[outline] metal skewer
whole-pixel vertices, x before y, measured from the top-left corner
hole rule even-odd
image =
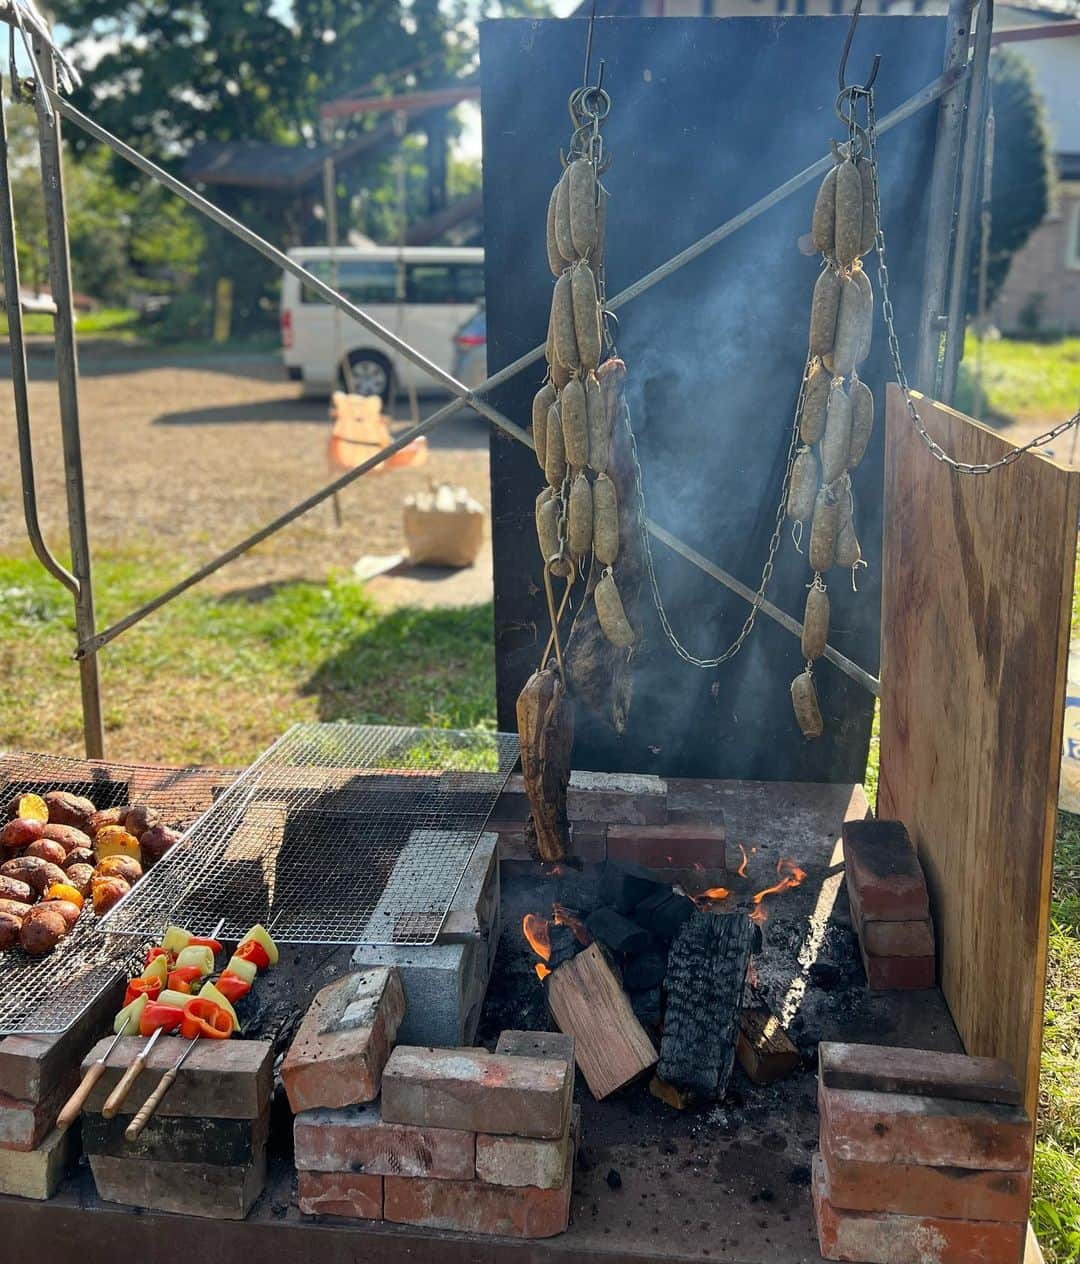
[[[112,1119],[118,1112],[132,1086],[145,1067],[150,1053],[164,1030],[159,1028],[153,1032],[104,1103],[102,1114],[105,1119]]]
[[[166,1071],[156,1087],[135,1115],[125,1130],[125,1139],[133,1142],[152,1117],[168,1090],[176,1079],[182,1065],[199,1040],[199,1036],[194,1036],[171,1068]]]
[[[81,1081],[62,1108],[56,1120],[56,1127],[61,1130],[66,1129],[79,1115],[83,1106],[94,1087],[105,1073],[109,1058],[119,1042],[123,1033],[121,1032],[116,1035],[103,1055],[92,1063],[85,1073]]]

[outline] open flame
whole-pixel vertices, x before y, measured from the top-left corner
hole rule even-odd
[[[696,895],[695,901],[699,903],[703,903],[721,902],[727,899],[731,894],[730,890],[721,886],[706,889]]]
[[[763,906],[763,902],[767,896],[778,894],[798,886],[804,881],[807,873],[792,860],[783,857],[778,860],[776,868],[780,879],[777,883],[758,892],[753,896],[752,903],[754,907],[750,914],[751,920],[761,926],[767,919],[767,914]]]
[[[576,917],[564,906],[558,903],[553,903],[553,918],[556,925],[562,925],[568,927],[574,935],[578,943],[584,947],[591,945],[592,939],[582,921]]]
[[[737,844],[741,855],[741,862],[736,872],[739,877],[745,877],[748,863],[748,857],[746,849],[742,843]]]
[[[535,967],[538,978],[542,981],[551,971],[545,963],[550,957],[550,925],[548,921],[534,913],[526,913],[522,921],[522,932],[535,953],[543,959]]]

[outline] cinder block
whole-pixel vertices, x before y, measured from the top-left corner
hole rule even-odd
[[[346,975],[319,991],[305,1015],[281,1067],[282,1082],[294,1113],[319,1107],[336,1108],[373,1099],[379,1095],[382,1071],[403,1019],[406,1002],[400,978],[395,968],[379,967]]]
[[[1001,1059],[973,1057],[963,1054],[865,1044],[821,1042],[819,1046],[819,1071],[823,1082],[827,1087],[922,1095],[968,1101],[981,1101],[1018,1106],[1023,1104],[1023,1092],[1010,1064]]]
[[[264,1148],[254,1163],[241,1166],[168,1162],[100,1155],[90,1156],[90,1165],[99,1195],[105,1201],[186,1215],[223,1219],[244,1219],[264,1187],[266,1172],[266,1156]]]
[[[475,1136],[473,1132],[440,1128],[428,1128],[383,1122],[378,1102],[335,1110],[311,1110],[297,1115],[294,1122],[294,1161],[299,1170],[323,1173],[345,1172],[444,1179],[471,1180],[475,1174]]]
[[[905,1164],[850,1162],[838,1159],[830,1152],[827,1135],[822,1137],[822,1151],[830,1189],[829,1202],[838,1210],[888,1213],[950,1219],[991,1220],[1021,1223],[1028,1215],[1031,1183],[1029,1171],[984,1171],[955,1167],[934,1167]]]
[[[915,848],[903,824],[897,821],[852,820],[843,822],[842,833],[845,868],[849,895],[858,922],[865,920],[921,920],[929,917],[929,899],[924,876]]]
[[[927,919],[900,921],[863,921],[859,933],[868,956],[882,958],[933,958],[935,954],[935,941],[932,923]]]
[[[124,976],[119,975],[65,1032],[46,1035],[15,1035],[0,1039],[0,1095],[24,1101],[39,1101],[64,1086],[70,1091],[78,1081],[77,1068],[87,1050],[109,1029],[124,991]]]
[[[0,1149],[0,1194],[40,1200],[50,1199],[55,1194],[76,1151],[77,1130],[67,1129],[62,1131],[54,1129],[35,1149],[27,1152]]]
[[[607,836],[607,855],[609,859],[637,863],[650,868],[663,870],[692,868],[696,865],[721,869],[726,867],[726,832],[722,822],[717,824],[680,822],[651,826],[609,825]]]
[[[490,1054],[481,1049],[440,1049],[399,1046],[392,1054],[383,1074],[382,1117],[386,1122],[552,1139],[562,1136],[569,1115],[571,1074],[564,1060]]]
[[[227,1041],[199,1041],[191,1051],[156,1113],[165,1116],[194,1117],[203,1116],[219,1119],[252,1119],[260,1117],[271,1099],[273,1048],[271,1041],[236,1039]],[[147,1067],[121,1108],[121,1114],[134,1114],[167,1070],[172,1067],[191,1042],[168,1035],[159,1039],[150,1053]],[[124,1037],[109,1056],[104,1076],[97,1082],[83,1109],[100,1113],[106,1099],[146,1042],[142,1037]],[[82,1065],[82,1072],[107,1053],[112,1038],[105,1038],[87,1053]]]
[[[825,1165],[820,1155],[816,1155],[813,1164],[813,1197],[821,1254],[827,1260],[858,1261],[869,1264],[1016,1264],[1020,1260],[1026,1235],[1026,1223],[1015,1223],[843,1211],[832,1205]]]
[[[301,1213],[308,1215],[328,1215],[356,1219],[379,1220],[383,1219],[383,1176],[334,1171],[330,1172],[299,1171],[298,1176],[298,1206]]]
[[[1023,1108],[987,1103],[974,1103],[922,1096],[836,1089],[819,1084],[819,1108],[822,1136],[827,1137],[830,1154],[841,1160],[874,1163],[893,1163],[1015,1172],[1028,1167],[1033,1138],[1031,1122]]]

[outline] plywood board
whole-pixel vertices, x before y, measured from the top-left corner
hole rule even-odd
[[[1037,1098],[1053,850],[1080,477],[1034,452],[987,476],[961,476],[934,459],[911,425],[900,390],[891,385],[887,404],[882,623],[881,765],[877,814],[906,822],[926,870],[938,936],[940,983],[969,1054],[1004,1058],[1013,1065],[1032,1111]],[[947,407],[913,396],[929,432],[952,457],[971,463],[994,462],[1012,448],[1002,437]]]

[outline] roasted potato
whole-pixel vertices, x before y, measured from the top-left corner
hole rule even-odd
[[[122,825],[125,815],[130,809],[126,806],[112,807],[95,812],[90,818],[86,828],[92,839],[98,830],[110,825]]]
[[[131,886],[143,876],[143,871],[139,862],[126,855],[114,855],[105,858],[96,866],[94,877],[105,877],[116,876],[122,878]]]
[[[53,905],[39,905],[30,909],[23,919],[19,934],[19,941],[28,954],[37,956],[49,954],[68,932],[68,923],[62,912]]]
[[[70,864],[66,870],[66,882],[72,886],[85,898],[90,895],[95,872],[91,864],[85,863]]]
[[[177,832],[162,825],[158,825],[144,832],[140,840],[141,862],[145,870],[162,858],[177,842],[180,836]]]
[[[0,876],[0,899],[11,901],[24,905],[30,905],[34,899],[34,895],[29,885],[25,882],[12,877]]]
[[[36,857],[61,867],[67,855],[66,849],[60,843],[43,838],[30,844],[25,853],[26,856]]]
[[[38,857],[24,856],[7,861],[0,866],[0,876],[14,878],[27,884],[38,898],[53,882],[63,882],[65,878],[64,871],[57,865]]]
[[[16,796],[9,802],[7,814],[10,818],[30,819],[45,822],[49,819],[48,808],[45,802],[39,795],[32,793],[24,793]]]
[[[87,833],[90,820],[95,814],[97,809],[89,799],[63,791],[50,791],[43,797],[48,809],[49,823],[73,826]]]
[[[158,825],[161,819],[159,813],[145,804],[138,804],[129,808],[122,822],[125,829],[136,838],[141,840],[143,834],[148,830]]]
[[[20,902],[4,898],[0,898],[0,912],[14,916],[21,920],[29,910],[30,905]]]
[[[122,899],[130,889],[130,885],[123,878],[116,876],[94,877],[91,884],[91,892],[95,914],[99,916],[104,915]]]
[[[75,827],[50,823],[45,826],[44,833],[44,839],[59,843],[67,854],[76,849],[83,848],[90,849],[92,845],[92,840],[89,834]]]
[[[81,906],[69,900],[58,899],[49,899],[34,908],[47,909],[53,909],[60,913],[64,920],[68,930],[72,929],[79,918]]]
[[[17,818],[8,822],[0,832],[0,846],[9,853],[24,850],[32,843],[44,838],[45,823],[39,820],[21,818]]]
[[[96,866],[96,859],[92,849],[80,847],[68,853],[61,867],[67,870],[76,865],[86,865],[92,869]]]
[[[0,911],[0,950],[14,946],[19,940],[23,919],[7,911]]]
[[[98,831],[94,837],[94,849],[99,862],[109,856],[122,855],[138,860],[140,856],[139,840],[121,826],[107,826]]]

